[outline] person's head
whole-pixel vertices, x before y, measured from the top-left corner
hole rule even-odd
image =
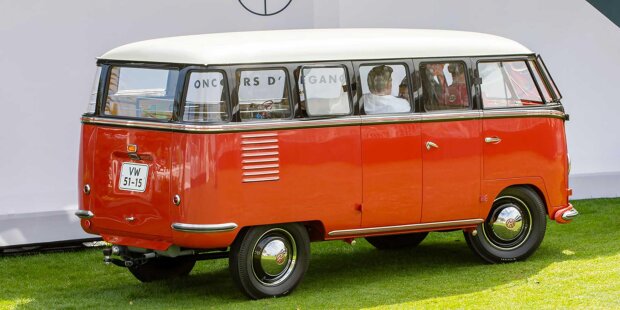
[[[369,72],[367,79],[369,89],[372,94],[381,95],[387,95],[391,94],[392,84],[392,79],[391,77],[393,70],[391,67],[384,65],[376,66]]]
[[[450,63],[448,66],[448,71],[452,76],[453,81],[459,82],[463,82],[464,80],[464,68],[462,64]]]
[[[409,100],[409,94],[407,82],[407,77],[405,77],[401,82],[399,85],[399,97]]]
[[[445,64],[443,63],[433,63],[428,65],[429,69],[429,72],[434,76],[436,76],[443,75],[443,71]]]

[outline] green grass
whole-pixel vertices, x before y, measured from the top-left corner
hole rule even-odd
[[[199,262],[190,277],[158,283],[143,284],[134,279],[125,268],[103,265],[100,250],[4,257],[0,257],[0,308],[235,308],[332,309],[355,308],[484,308],[501,309],[524,308],[620,308],[620,199],[598,199],[573,202],[582,215],[571,224],[561,225],[550,222],[545,239],[538,251],[525,262],[497,265],[484,264],[467,248],[461,232],[431,234],[418,248],[395,251],[377,251],[361,238],[354,247],[341,241],[313,243],[311,265],[301,285],[288,297],[255,301],[249,300],[235,288],[229,275],[226,260],[218,260]]]

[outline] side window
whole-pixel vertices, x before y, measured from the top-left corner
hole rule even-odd
[[[226,91],[227,87],[224,73],[219,71],[207,71],[205,72],[191,72],[189,78],[187,85],[187,90],[185,100],[185,106],[183,118],[184,121],[199,122],[215,122],[228,121],[229,117]]]
[[[285,69],[262,69],[260,70],[238,70],[236,76],[236,82],[238,86],[237,93],[238,102],[241,121],[247,121],[267,119],[282,119],[291,117],[291,111],[289,97],[289,89],[287,75]]]
[[[543,104],[543,103],[535,83],[525,61],[506,61],[504,62],[483,62],[478,64],[479,75],[482,80],[481,88],[483,104],[484,108],[495,108]]]
[[[466,68],[464,62],[435,62],[433,63],[422,63],[420,69],[422,82],[424,90],[423,101],[422,100],[425,111],[448,110],[464,110],[469,109],[470,104],[466,76]]]
[[[364,114],[402,113],[411,111],[409,88],[409,84],[406,67],[401,64],[393,65],[360,65],[359,72],[362,95],[359,102],[360,107]]]
[[[335,66],[333,67],[303,67],[298,87],[300,91],[299,95],[302,110],[305,110],[308,116],[318,116],[349,115],[351,112],[351,106],[349,96],[348,78],[344,66]]]

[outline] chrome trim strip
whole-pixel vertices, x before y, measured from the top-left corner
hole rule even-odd
[[[78,217],[82,219],[91,219],[93,216],[94,218],[94,213],[88,210],[79,210],[74,213],[77,217]]]
[[[303,128],[376,124],[380,124],[404,122],[412,122],[443,121],[494,118],[525,117],[551,117],[565,119],[564,112],[553,110],[514,109],[510,109],[457,112],[435,112],[397,115],[375,115],[351,116],[325,119],[303,120],[291,120],[267,122],[247,123],[203,124],[162,123],[147,121],[116,119],[90,116],[82,116],[82,122],[88,124],[95,124],[143,128],[200,133],[243,132],[261,130],[276,130],[298,128]],[[276,133],[242,135],[242,138],[252,138],[275,137]]]
[[[448,121],[465,120],[478,119],[482,117],[482,111],[468,111],[464,112],[460,112],[444,113],[446,112],[438,113],[433,112],[422,114],[422,122],[435,121]]]
[[[277,145],[270,145],[272,146],[267,146],[249,147],[242,147],[242,151],[251,151],[264,150],[268,150],[277,149],[280,147]]]
[[[483,111],[483,118],[493,118],[516,117],[544,117],[565,118],[565,113],[560,111],[552,110],[531,110],[516,109],[512,110],[487,110]]]
[[[278,175],[277,177],[272,177],[254,178],[244,178],[243,181],[245,183],[259,182],[268,181],[277,181],[280,179]]]
[[[579,212],[574,208],[568,210],[562,214],[562,219],[566,221],[572,220],[572,219],[576,218],[579,214]]]
[[[422,114],[404,114],[400,115],[365,115],[361,116],[361,124],[381,124],[385,123],[404,122],[417,122],[422,120]]]
[[[278,139],[265,139],[261,140],[245,140],[240,143],[243,145],[258,144],[277,143],[278,141]]]
[[[245,134],[240,137],[244,139],[247,138],[255,138],[272,137],[276,137],[277,135],[277,133],[263,133],[259,134]]]
[[[243,176],[255,176],[266,175],[275,174],[279,174],[279,170],[268,170],[266,171],[261,171],[249,172],[245,172],[244,171]]]
[[[306,120],[293,120],[253,123],[237,123],[215,124],[200,124],[166,123],[161,123],[146,121],[116,119],[88,116],[82,116],[82,123],[88,123],[118,126],[137,127],[157,129],[163,129],[190,132],[215,133],[226,132],[248,131],[263,130],[274,130],[292,128],[320,127],[335,126],[357,125],[361,123],[359,116],[352,116],[326,119]]]
[[[260,163],[275,162],[279,162],[279,158],[272,157],[270,158],[252,159],[246,159],[242,160],[242,164]]]
[[[279,164],[268,164],[264,165],[253,165],[243,166],[243,170],[249,170],[262,169],[279,168]]]
[[[394,232],[418,230],[425,229],[447,227],[453,226],[476,225],[485,221],[482,219],[469,219],[467,220],[463,220],[439,222],[428,223],[412,224],[392,226],[377,227],[353,229],[342,230],[338,230],[332,231],[327,234],[330,236],[338,236],[361,235]]]
[[[211,224],[197,224],[177,223],[173,223],[171,226],[172,229],[176,231],[196,233],[209,233],[226,232],[231,231],[237,228],[239,226],[235,223]]]

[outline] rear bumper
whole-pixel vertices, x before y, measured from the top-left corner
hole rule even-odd
[[[577,210],[569,203],[567,207],[559,209],[559,210],[554,213],[553,219],[557,222],[561,224],[568,223],[578,216],[579,214]]]

